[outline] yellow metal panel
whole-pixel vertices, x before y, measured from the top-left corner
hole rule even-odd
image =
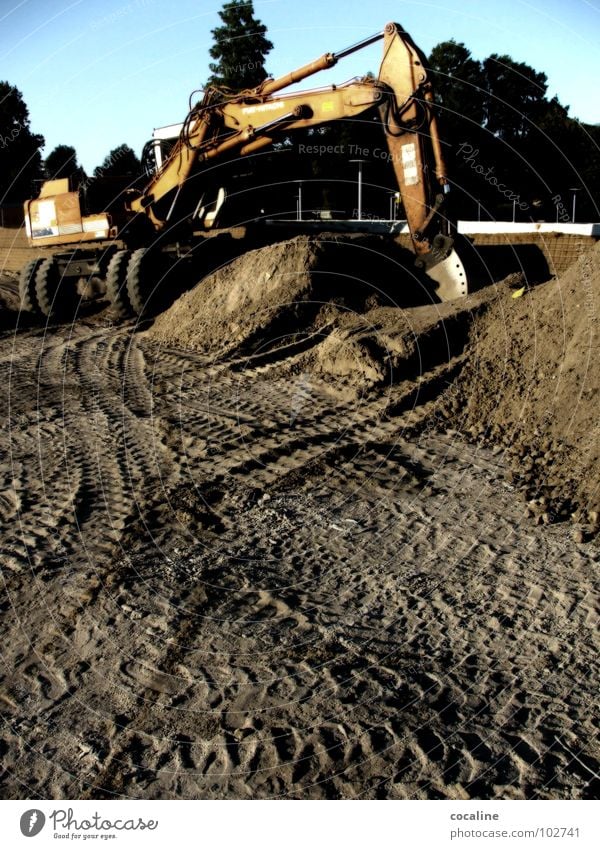
[[[69,191],[69,183],[68,178],[62,178],[60,179],[46,181],[42,186],[39,197],[42,198],[70,192]]]

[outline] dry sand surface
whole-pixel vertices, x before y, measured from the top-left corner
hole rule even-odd
[[[8,798],[590,798],[598,796],[598,622],[597,449],[599,253],[588,253],[563,279],[529,288],[515,300],[516,279],[489,287],[457,303],[417,307],[393,305],[402,274],[386,287],[328,274],[323,246],[314,239],[297,239],[236,260],[181,298],[148,329],[113,323],[109,311],[84,310],[77,323],[49,328],[25,326],[16,311],[15,280],[3,277],[4,321],[0,342],[2,401],[0,492],[2,551],[1,791]],[[371,249],[357,241],[349,249],[353,260]]]

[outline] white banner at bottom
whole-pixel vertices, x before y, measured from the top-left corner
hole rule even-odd
[[[317,849],[324,847],[342,847],[348,849],[419,847],[526,847],[546,846],[584,849],[600,846],[600,814],[598,801],[502,801],[498,802],[406,801],[108,801],[53,801],[0,801],[0,822],[3,847],[39,847],[64,845],[68,842],[89,845],[112,845],[121,849],[128,847],[164,847],[239,846],[249,849]]]

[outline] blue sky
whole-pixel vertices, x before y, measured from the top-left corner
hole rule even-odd
[[[19,87],[30,110],[31,128],[46,137],[45,155],[59,143],[74,145],[85,168],[90,172],[117,145],[128,142],[138,154],[154,128],[184,119],[190,91],[201,86],[207,77],[212,28],[219,24],[219,0],[0,0],[0,77]],[[390,19],[400,23],[427,54],[436,43],[451,38],[464,42],[476,58],[483,59],[491,53],[506,53],[548,75],[550,96],[556,94],[573,116],[591,123],[600,122],[600,98],[597,93],[600,76],[600,0],[440,0],[433,2],[391,2],[384,0],[255,0],[255,13],[266,24],[275,48],[267,60],[268,71],[278,76],[328,51],[336,51],[378,31]],[[369,70],[378,71],[381,45],[376,45],[341,62],[334,70],[312,78],[310,85],[340,82]]]

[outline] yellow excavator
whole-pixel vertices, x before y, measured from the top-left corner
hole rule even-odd
[[[237,92],[208,88],[187,115],[176,143],[142,190],[132,189],[126,194],[121,212],[82,215],[77,192],[69,192],[65,181],[55,180],[44,183],[39,198],[25,203],[25,222],[30,245],[51,247],[52,256],[31,261],[21,272],[20,289],[23,308],[47,316],[63,314],[73,306],[78,278],[95,275],[105,280],[106,293],[121,316],[143,314],[150,297],[166,274],[167,265],[180,261],[198,240],[217,227],[228,200],[227,187],[216,184],[217,165],[267,149],[296,131],[377,113],[382,124],[416,259],[416,265],[432,279],[434,292],[441,301],[467,295],[467,280],[464,267],[455,249],[452,222],[447,218],[445,203],[449,185],[437,127],[432,86],[424,55],[398,23],[388,23],[382,31],[337,53],[330,53],[277,79],[267,78],[258,87]],[[339,60],[379,40],[383,40],[383,57],[378,76],[354,80],[342,85],[284,93],[284,89],[336,64]]]

